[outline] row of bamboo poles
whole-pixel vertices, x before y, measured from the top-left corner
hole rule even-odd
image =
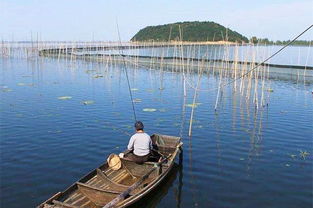
[[[28,58],[33,59],[42,56],[53,57],[59,60],[64,59],[74,62],[77,60],[90,60],[104,63],[105,67],[114,66],[118,66],[124,62],[127,66],[125,67],[134,69],[143,68],[158,70],[160,74],[160,90],[164,89],[163,77],[165,72],[182,73],[183,96],[187,98],[187,91],[193,91],[189,130],[191,136],[193,119],[198,96],[200,92],[205,92],[212,96],[216,95],[214,110],[218,110],[219,104],[225,95],[230,89],[232,94],[239,94],[241,99],[245,101],[247,105],[253,105],[255,110],[261,109],[269,104],[271,91],[270,68],[267,64],[260,66],[249,72],[256,64],[270,55],[267,51],[260,51],[258,45],[247,45],[243,50],[241,45],[235,43],[231,44],[225,42],[221,45],[210,46],[199,43],[171,42],[142,42],[138,43],[98,42],[38,42],[22,43],[2,42],[0,49],[2,57],[9,57]],[[208,77],[212,76],[215,81],[207,86],[203,86],[201,82],[204,76]],[[298,80],[300,75],[298,72]]]

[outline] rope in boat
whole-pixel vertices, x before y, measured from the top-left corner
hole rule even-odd
[[[137,120],[136,113],[134,103],[133,97],[131,89],[130,84],[128,73],[125,60],[123,53],[122,45],[121,41],[119,28],[117,19],[116,21],[117,26],[119,41],[119,43],[121,47],[119,47],[119,55],[122,56],[123,63],[123,67],[126,75],[128,87],[129,92],[132,105],[133,112],[135,123]],[[122,50],[122,54],[121,52]]]

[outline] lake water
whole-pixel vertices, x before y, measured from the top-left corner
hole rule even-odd
[[[199,45],[183,46],[183,47],[179,46],[165,47],[159,47],[135,48],[128,50],[122,50],[90,51],[87,53],[94,54],[118,54],[122,53],[126,55],[143,56],[150,56],[173,57],[189,57],[203,59],[218,59],[229,60],[248,61],[261,62],[282,48],[283,46],[279,45],[267,46],[261,45],[257,46],[249,45],[241,46],[237,46],[229,45],[231,46],[219,45]],[[312,47],[302,46],[289,46],[282,51],[267,62],[268,63],[275,64],[309,66],[313,66],[313,54]],[[81,51],[77,53],[79,54],[86,53],[86,51]]]
[[[176,167],[165,183],[144,202],[139,203],[136,207],[258,207],[311,208],[313,204],[313,169],[313,85],[287,80],[269,80],[265,83],[273,92],[266,92],[266,105],[256,110],[253,103],[231,87],[224,88],[216,113],[214,109],[217,91],[205,91],[218,85],[218,77],[204,75],[201,80],[201,84],[193,119],[192,137],[188,136],[189,122],[194,89],[187,87],[187,97],[183,93],[182,74],[169,72],[162,74],[157,70],[142,68],[128,68],[137,116],[145,125],[146,132],[182,136],[184,142],[182,164]],[[0,58],[0,69],[1,99],[0,103],[1,169],[0,207],[11,208],[34,207],[58,191],[62,191],[85,174],[105,161],[108,155],[113,152],[118,153],[125,149],[129,139],[128,134],[133,133],[133,114],[125,74],[121,65],[112,66],[100,63],[84,61],[71,62],[65,59],[40,58],[31,59],[11,58]],[[191,74],[187,78],[196,84],[197,75]],[[154,108],[155,112],[145,112],[145,108]],[[161,85],[161,78],[163,90],[159,89]]]

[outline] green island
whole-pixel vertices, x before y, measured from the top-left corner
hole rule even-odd
[[[186,41],[195,41],[199,42],[212,41],[221,41],[240,42],[248,43],[249,39],[239,33],[214,22],[206,21],[204,22],[195,21],[191,22],[180,22],[169,24],[154,26],[148,26],[140,30],[131,40],[132,41],[179,41],[177,40]]]
[[[249,39],[245,36],[235,31],[225,27],[217,23],[210,21],[202,21],[204,22],[196,21],[189,22],[180,22],[168,24],[153,26],[148,26],[142,29],[134,35],[131,39],[131,41],[136,42],[148,41],[163,42],[172,41],[195,42],[201,42],[205,44],[211,44],[215,42],[231,42],[256,44],[265,45],[283,45],[287,44],[290,40],[281,41],[281,40],[274,41],[267,38],[258,38],[254,36]],[[313,45],[313,40],[297,40],[292,43],[292,45],[306,46],[310,46]]]

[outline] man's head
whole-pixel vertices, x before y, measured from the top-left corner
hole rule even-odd
[[[144,128],[144,126],[142,122],[140,121],[136,121],[134,126],[137,132],[138,131],[145,129]]]

